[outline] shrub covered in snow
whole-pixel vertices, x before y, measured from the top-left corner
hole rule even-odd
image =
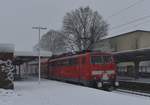
[[[14,78],[13,73],[14,68],[12,64],[11,60],[4,61],[0,60],[0,88],[13,89],[14,85],[13,87],[13,82]]]

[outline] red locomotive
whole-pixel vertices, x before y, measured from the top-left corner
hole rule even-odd
[[[66,81],[74,82],[86,85],[87,86],[96,86],[99,88],[107,86],[118,86],[119,84],[116,80],[116,65],[114,62],[113,56],[112,55],[108,53],[96,52],[87,52],[85,53],[64,55],[56,57],[50,58],[48,62],[48,77],[52,79],[56,79]]]

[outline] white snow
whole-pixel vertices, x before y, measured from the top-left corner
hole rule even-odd
[[[14,56],[21,56],[28,57],[39,56],[39,52],[37,51],[15,51],[14,54]],[[46,51],[40,51],[40,55],[44,57],[51,57],[52,56],[52,52]]]
[[[0,52],[2,52],[13,53],[15,49],[15,48],[14,44],[6,43],[0,43]]]
[[[42,80],[40,84],[38,84],[38,81],[33,80],[31,81],[23,81],[15,82],[15,91],[9,90],[0,89],[0,105],[150,105],[150,99],[146,99],[129,95],[129,96],[123,94],[119,94],[111,92],[101,91],[103,90],[94,89],[86,87],[69,84],[55,81],[49,80]]]

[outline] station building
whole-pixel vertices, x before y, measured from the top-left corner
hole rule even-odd
[[[126,76],[134,77],[136,78],[140,76],[149,77],[150,77],[150,31],[138,30],[134,30],[136,31],[129,32],[114,36],[107,36],[100,41],[94,45],[94,50],[99,50],[108,52],[112,52],[114,56],[118,66],[118,74]]]

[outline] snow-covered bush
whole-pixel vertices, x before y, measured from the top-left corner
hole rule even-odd
[[[12,64],[12,61],[10,60],[5,61],[1,60],[0,61],[0,87],[5,88],[12,88],[13,87],[14,73],[13,75],[14,68]]]

